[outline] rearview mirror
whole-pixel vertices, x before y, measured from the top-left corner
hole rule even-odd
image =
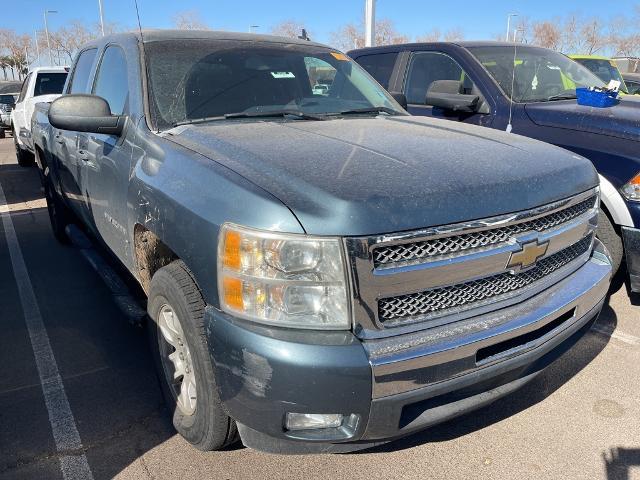
[[[118,136],[122,133],[126,117],[122,115],[112,115],[107,100],[95,95],[71,94],[60,97],[52,102],[48,114],[50,124],[54,127],[63,130],[114,135]]]
[[[453,80],[439,80],[432,82],[427,91],[425,103],[432,106],[455,112],[472,113],[477,111],[480,99],[478,95],[461,94],[462,88],[461,82]]]

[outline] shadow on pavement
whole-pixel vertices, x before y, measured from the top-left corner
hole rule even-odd
[[[617,447],[609,450],[609,452],[603,452],[602,457],[604,462],[607,480],[627,480],[631,478],[631,467],[640,467],[640,448],[629,448]]]

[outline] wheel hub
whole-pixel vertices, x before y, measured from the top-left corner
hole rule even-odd
[[[169,346],[165,349],[161,349],[161,355],[167,375],[176,395],[177,407],[184,415],[191,415],[195,414],[197,397],[196,390],[196,380],[190,351],[178,316],[170,305],[163,305],[159,311],[158,326],[164,340]]]

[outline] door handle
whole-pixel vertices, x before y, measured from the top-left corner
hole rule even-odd
[[[78,150],[78,157],[82,160],[86,162],[90,160],[89,159],[88,152],[84,150]]]
[[[62,144],[64,143],[64,139],[62,135],[60,133],[56,133],[54,136],[55,141],[60,144]]]

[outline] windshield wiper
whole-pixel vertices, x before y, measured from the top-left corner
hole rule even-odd
[[[306,113],[298,110],[277,110],[279,111],[257,112],[242,112],[226,114],[223,117],[227,119],[234,118],[245,118],[280,117],[293,116],[303,120],[326,120],[326,116]]]
[[[199,118],[185,120],[174,124],[173,127],[191,124],[197,124],[220,120],[239,118],[254,118],[283,117],[292,116],[304,120],[326,120],[326,116],[320,115],[309,114],[296,110],[279,110],[281,111],[257,112],[243,112],[231,113],[220,116],[203,117]]]
[[[546,101],[562,100],[575,99],[578,97],[575,94],[571,93],[560,93],[547,98]]]
[[[386,113],[390,115],[403,115],[403,113],[392,108],[380,106],[381,107],[367,107],[358,109],[354,109],[342,111],[336,114],[331,115],[347,115],[356,114],[379,113]]]

